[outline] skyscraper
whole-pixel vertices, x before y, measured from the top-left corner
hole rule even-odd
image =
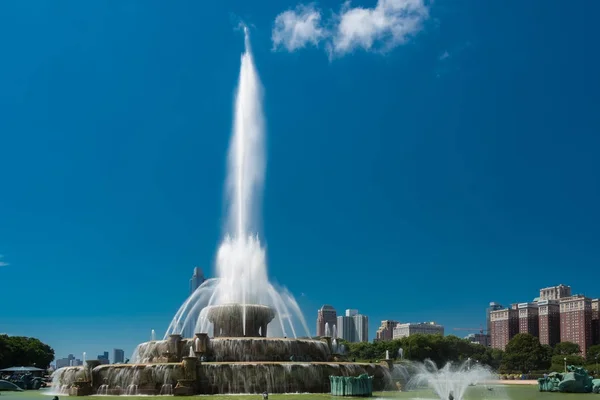
[[[490,301],[489,306],[486,310],[487,335],[488,337],[487,342],[487,344],[488,342],[490,347],[492,343],[492,337],[491,339],[492,331],[492,325],[490,315],[493,311],[495,311],[503,309],[503,306],[500,304],[495,302],[491,302]]]
[[[561,342],[567,341],[578,344],[583,357],[592,343],[592,300],[584,296],[575,295],[575,296],[560,298],[560,338]]]
[[[202,285],[202,283],[206,281],[206,279],[201,268],[195,267],[193,271],[193,274],[190,280],[190,295],[195,292],[196,289]],[[182,331],[182,335],[187,338],[193,337],[195,333],[195,328],[199,315],[193,316],[190,315],[189,320],[186,325],[185,329]]]
[[[537,337],[539,337],[539,311],[538,304],[529,302],[527,303],[518,303],[519,319],[519,333],[527,333]]]
[[[113,352],[113,362],[114,364],[123,363],[124,361],[124,350],[120,349],[114,349]]]
[[[97,359],[102,363],[100,364],[109,364],[109,353],[110,352],[106,351],[102,353],[104,354],[98,355]]]
[[[600,314],[599,299],[592,299],[591,305],[592,311],[592,344],[600,344]]]
[[[357,310],[348,309],[350,310],[346,310],[345,316],[341,316],[337,317],[337,331],[338,337],[348,341],[349,342],[364,342],[368,341],[368,316],[359,314]]]
[[[336,318],[337,314],[336,310],[330,305],[325,304],[318,311],[317,319],[316,334],[318,337],[326,335],[325,329],[326,323],[329,327],[329,334],[332,335],[333,333],[333,326],[337,324]]]
[[[195,267],[193,273],[193,274],[190,280],[190,294],[191,294],[206,280],[203,273],[202,269],[198,267]]]
[[[491,324],[491,347],[504,350],[509,341],[517,334],[519,333],[519,315],[517,307],[513,308],[510,308],[492,311],[490,314]]]
[[[368,316],[359,314],[358,313],[353,316],[356,333],[355,342],[368,342]]]
[[[559,300],[541,300],[538,302],[539,312],[539,337],[540,343],[552,346],[560,342],[560,313]]]
[[[344,315],[337,317],[337,337],[343,339],[349,342],[355,342],[355,329],[354,322],[353,318]]]

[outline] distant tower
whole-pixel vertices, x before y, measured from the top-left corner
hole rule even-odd
[[[337,327],[338,337],[350,342],[368,342],[368,316],[359,314],[357,309],[347,309],[344,316],[337,316]]]
[[[113,356],[113,363],[116,364],[123,363],[124,361],[124,350],[120,349],[114,349]]]
[[[191,294],[206,280],[203,273],[202,269],[198,267],[195,267],[194,270],[192,277],[190,280],[190,294]]]
[[[330,305],[323,305],[318,311],[317,322],[316,335],[320,337],[321,336],[325,336],[325,325],[328,324],[331,333],[333,330],[333,326],[336,325],[336,321],[337,313],[335,309]]]
[[[190,280],[190,295],[192,295],[198,287],[200,287],[206,279],[201,268],[195,267],[193,271],[193,274]],[[187,322],[185,328],[184,326],[181,332],[185,338],[192,338],[196,332],[195,331],[195,327],[198,320],[198,315],[190,316]]]
[[[490,301],[489,306],[486,310],[486,318],[487,330],[487,334],[490,338],[489,338],[488,342],[491,343],[491,338],[492,325],[490,316],[493,311],[495,311],[500,310],[504,308],[501,304],[495,302],[491,302]]]

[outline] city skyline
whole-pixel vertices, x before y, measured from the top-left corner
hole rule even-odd
[[[559,299],[567,299],[585,297],[577,294],[572,294],[571,286],[560,284],[539,289],[539,296],[532,296],[533,301],[522,303],[511,302],[506,307],[496,302],[489,302],[489,307],[485,308],[486,319],[489,318],[490,312],[495,313],[499,311],[506,313],[506,318],[513,318],[515,322],[507,327],[506,337],[499,339],[503,342],[499,344],[491,338],[491,330],[480,328],[488,334],[474,333],[476,328],[471,329],[457,328],[453,330],[471,331],[472,333],[462,335],[455,332],[448,332],[443,325],[432,322],[414,322],[391,320],[381,320],[377,330],[371,332],[370,327],[373,322],[367,325],[366,332],[370,342],[374,341],[383,328],[391,329],[389,333],[391,337],[379,340],[391,340],[416,333],[425,334],[432,334],[453,335],[478,343],[495,347],[503,348],[513,335],[520,333],[529,333],[539,338],[542,344],[553,344],[570,339],[578,344],[578,341],[568,337],[561,337],[562,327],[565,323],[555,317],[554,329],[547,325],[553,323],[547,321],[547,312],[543,311],[543,307],[556,306],[555,315],[559,313]],[[333,331],[333,326],[341,326],[344,330],[344,322],[340,322],[340,318],[368,317],[360,314],[358,309],[344,309],[344,312],[335,319],[335,323],[329,326],[331,335]],[[318,334],[320,321],[323,313],[337,315],[337,310],[329,304],[324,304],[317,311],[317,324],[314,336],[323,336]],[[592,344],[600,343],[600,326],[594,330],[590,330],[588,346]],[[590,312],[590,320],[594,314],[594,319],[598,321],[598,299],[587,298],[591,301]],[[70,360],[75,360],[75,364],[81,361],[69,353],[67,358],[59,359],[57,354],[55,362],[60,362],[64,365],[69,365]],[[528,318],[522,318],[521,312],[534,308],[535,313]],[[347,339],[337,331],[338,336],[350,341],[360,341],[353,336]],[[108,357],[109,353],[105,351],[98,356],[98,360]],[[198,274],[198,268],[195,266],[192,281]],[[487,326],[493,325],[491,319]],[[113,364],[117,358],[113,355]],[[114,349],[114,352],[124,350]],[[127,358],[126,353],[122,357]],[[546,319],[542,323],[542,318]],[[553,334],[555,338],[551,338]]]
[[[0,159],[3,165],[0,204],[0,276],[5,298],[20,298],[20,306],[3,309],[0,332],[36,337],[54,348],[58,357],[87,354],[92,357],[119,346],[129,358],[136,344],[149,340],[153,328],[160,339],[188,294],[191,268],[199,264],[207,276],[215,277],[216,250],[225,233],[226,156],[231,134],[234,96],[244,42],[239,20],[248,24],[256,67],[264,90],[267,166],[258,235],[266,251],[268,279],[294,295],[313,335],[316,309],[327,303],[340,311],[352,306],[369,317],[370,341],[382,320],[413,321],[434,320],[452,334],[454,328],[483,326],[488,302],[532,301],[527,294],[554,284],[559,275],[579,293],[595,295],[594,280],[585,275],[600,263],[600,189],[596,106],[600,83],[595,74],[600,56],[589,49],[600,28],[587,20],[600,11],[600,4],[588,2],[581,8],[536,0],[521,4],[517,12],[496,2],[414,1],[421,13],[409,36],[390,36],[392,26],[361,30],[365,36],[342,37],[327,29],[292,44],[278,16],[290,10],[288,23],[298,22],[297,1],[221,2],[86,2],[67,0],[61,8],[36,0],[30,5],[14,1],[0,3],[0,33],[7,38],[0,67]],[[344,1],[328,0],[319,6],[323,25],[342,9]],[[382,0],[355,0],[350,6],[375,11]],[[384,19],[392,25],[403,18]]]

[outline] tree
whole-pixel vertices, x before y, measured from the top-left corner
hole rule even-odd
[[[541,346],[542,348],[542,356],[541,354],[542,362],[541,369],[549,369],[552,363],[552,358],[554,353],[554,349],[549,345],[545,344]]]
[[[578,355],[554,355],[552,358],[552,364],[550,369],[553,371],[564,371],[565,367],[565,363],[568,367],[568,365],[583,366],[585,362],[584,358]]]
[[[521,333],[514,336],[507,344],[501,366],[502,369],[508,371],[519,371],[526,374],[530,371],[540,369],[544,367],[544,349],[541,345],[537,337],[526,333]]]
[[[573,355],[579,355],[581,352],[580,348],[578,344],[566,341],[565,342],[561,342],[555,345],[554,350],[554,355],[560,355],[564,356]]]
[[[15,366],[34,366],[45,369],[54,359],[54,350],[49,346],[36,338],[17,336],[0,335],[0,369]]]
[[[588,350],[586,356],[587,361],[591,363],[597,361],[596,356],[600,361],[600,344],[598,344],[591,346]]]
[[[486,354],[489,360],[485,363],[494,369],[499,369],[504,355],[504,353],[502,350],[493,348],[486,348]]]

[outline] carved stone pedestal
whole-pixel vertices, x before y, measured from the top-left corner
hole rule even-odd
[[[176,386],[173,390],[173,395],[176,396],[190,396],[194,395],[194,386],[195,380],[192,380],[182,379],[177,381],[177,385]]]
[[[386,365],[389,369],[390,371],[393,370],[394,366],[394,360],[392,359],[384,359],[383,361],[382,359],[382,364]]]
[[[74,382],[74,383],[69,390],[69,396],[86,396],[91,395],[93,391],[92,387],[91,382],[90,380],[82,380]]]

